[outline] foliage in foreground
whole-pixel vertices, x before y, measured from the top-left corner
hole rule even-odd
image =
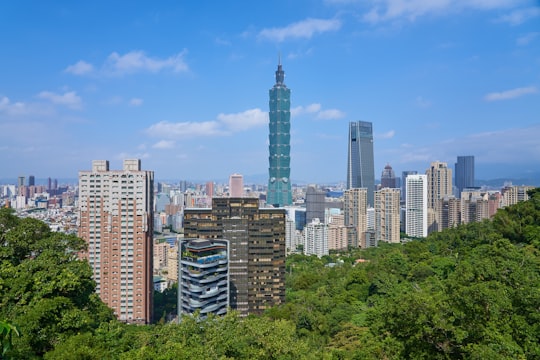
[[[199,321],[185,317],[181,324],[164,324],[149,326],[123,325],[109,318],[92,295],[93,289],[87,264],[69,259],[54,262],[48,267],[49,277],[38,284],[27,279],[35,277],[12,270],[24,262],[28,273],[38,273],[45,264],[32,265],[52,244],[46,241],[29,251],[20,251],[17,240],[23,236],[39,237],[36,230],[48,232],[36,223],[31,223],[33,232],[19,230],[20,221],[27,228],[29,223],[0,214],[0,242],[7,244],[1,251],[0,286],[2,290],[0,315],[21,328],[21,340],[14,343],[22,357],[44,354],[47,359],[415,359],[540,359],[540,193],[533,190],[531,200],[499,211],[494,220],[466,225],[401,245],[384,245],[375,249],[353,251],[321,258],[296,255],[287,258],[287,303],[269,310],[263,317],[239,318],[234,312],[222,317]],[[60,297],[68,306],[53,309],[52,313],[39,301]],[[77,249],[77,238],[58,237],[71,249]],[[40,317],[29,307],[31,303],[41,307]],[[27,314],[33,314],[44,323],[33,322]],[[18,223],[7,226],[14,231],[4,231],[9,221]],[[34,350],[34,344],[41,345],[39,352]],[[26,254],[21,262],[16,254]],[[355,263],[359,257],[367,261]]]

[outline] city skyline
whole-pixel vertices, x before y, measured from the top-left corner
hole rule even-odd
[[[536,1],[427,2],[328,0],[252,4],[248,2],[218,3],[209,8],[201,4],[135,4],[129,8],[100,1],[90,4],[23,2],[8,3],[0,15],[0,30],[9,35],[0,64],[0,132],[3,136],[1,178],[33,175],[37,178],[74,178],[93,159],[110,159],[112,167],[119,167],[123,158],[141,158],[158,179],[218,179],[235,172],[247,176],[267,173],[268,131],[267,93],[279,52],[288,76],[285,82],[293,89],[291,108],[291,182],[332,182],[345,180],[347,124],[352,121],[368,121],[374,124],[375,174],[379,174],[388,162],[398,174],[407,169],[423,173],[434,160],[453,164],[459,154],[475,155],[475,178],[520,177],[540,169],[539,141],[540,31],[538,24],[540,9]]]

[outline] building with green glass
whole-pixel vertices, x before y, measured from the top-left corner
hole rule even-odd
[[[290,91],[284,83],[285,74],[282,68],[281,62],[279,62],[277,71],[275,72],[276,82],[269,92],[269,177],[267,195],[267,203],[276,207],[280,207],[292,204],[292,195],[290,179]]]

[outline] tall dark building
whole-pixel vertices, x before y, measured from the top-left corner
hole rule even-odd
[[[32,175],[30,175],[28,179],[28,186],[35,186],[35,177]]]
[[[374,207],[374,191],[375,186],[374,163],[373,140],[373,131],[371,122],[357,121],[359,122],[350,122],[349,127],[348,150],[347,185],[347,189],[356,188],[366,188],[368,205]]]
[[[461,192],[466,188],[474,187],[475,177],[474,160],[474,156],[458,156],[455,165],[455,184],[459,192],[459,196],[461,196]]]
[[[284,83],[285,74],[282,68],[281,62],[279,62],[277,71],[275,73],[276,83],[269,92],[269,175],[267,195],[267,203],[278,207],[292,204],[292,195],[290,179],[290,91]]]
[[[390,164],[387,164],[384,169],[381,175],[381,188],[396,188],[396,179],[395,174]]]
[[[212,198],[212,209],[184,209],[184,234],[185,238],[228,239],[229,245],[230,306],[244,316],[251,314],[260,314],[269,308],[283,303],[285,299],[285,230],[286,213],[285,209],[259,208],[259,200],[255,198]]]
[[[305,205],[306,203],[306,224],[311,223],[313,219],[318,218],[322,224],[325,222],[325,204],[326,192],[323,190],[316,187],[317,186],[309,185],[306,191]]]

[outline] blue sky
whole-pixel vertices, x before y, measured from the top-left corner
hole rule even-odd
[[[293,181],[324,182],[344,180],[346,174],[348,121],[373,121],[376,178],[388,162],[399,175],[403,169],[424,172],[431,161],[447,161],[452,167],[458,155],[476,155],[477,179],[518,176],[540,170],[540,2],[525,0],[280,0],[276,1],[115,1],[72,2],[18,1],[3,2],[0,8],[0,31],[3,35],[0,50],[0,179],[32,174],[38,177],[77,178],[77,171],[91,168],[91,159],[109,159],[113,168],[120,168],[122,158],[142,158],[143,169],[154,170],[157,179],[225,179],[229,174],[264,175],[268,170],[268,90],[272,87],[279,53],[292,95],[291,177]]]

